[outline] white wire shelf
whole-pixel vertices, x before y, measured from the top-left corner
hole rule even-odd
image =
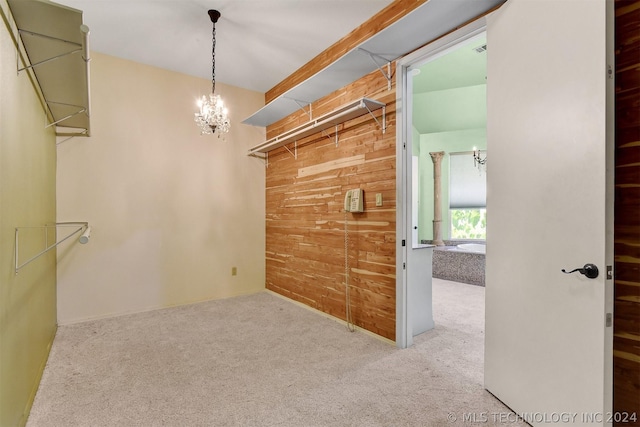
[[[342,106],[335,110],[311,120],[304,124],[292,129],[251,148],[248,154],[253,155],[257,153],[265,153],[290,143],[356,118],[368,113],[372,115],[377,120],[373,115],[373,111],[384,108],[385,104],[381,102],[367,98],[362,98]],[[385,127],[385,120],[383,111],[382,127],[384,133]]]

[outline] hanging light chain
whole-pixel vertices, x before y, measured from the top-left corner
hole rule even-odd
[[[215,93],[215,88],[216,84],[215,77],[215,57],[216,37],[216,33],[215,22],[213,22],[212,37],[212,93]]]

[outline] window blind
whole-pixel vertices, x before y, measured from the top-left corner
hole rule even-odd
[[[449,175],[450,179],[449,196],[449,205],[451,209],[455,209],[486,208],[486,172],[483,166],[480,171],[474,164],[473,155],[470,151],[460,153],[450,153],[449,157],[450,163]],[[486,156],[486,152],[481,152],[481,157]]]

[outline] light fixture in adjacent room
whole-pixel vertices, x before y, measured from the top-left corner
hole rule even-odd
[[[212,88],[211,92],[208,96],[204,95],[197,102],[199,108],[199,112],[195,114],[195,120],[201,130],[201,134],[212,134],[218,131],[218,137],[220,137],[220,133],[227,133],[230,128],[230,121],[228,115],[228,111],[219,95],[215,94],[215,57],[216,35],[215,25],[222,14],[216,10],[209,10],[208,14],[213,24],[212,37]]]
[[[477,167],[481,172],[483,168],[486,164],[487,160],[486,154],[484,159],[481,158],[481,154],[479,150],[475,147],[473,147],[473,152],[474,166]]]

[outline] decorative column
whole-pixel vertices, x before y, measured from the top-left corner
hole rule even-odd
[[[439,152],[431,152],[429,153],[432,159],[434,166],[434,208],[433,231],[433,244],[437,246],[444,246],[444,243],[442,239],[441,228],[442,217],[441,212],[441,161],[445,153],[443,150]]]

